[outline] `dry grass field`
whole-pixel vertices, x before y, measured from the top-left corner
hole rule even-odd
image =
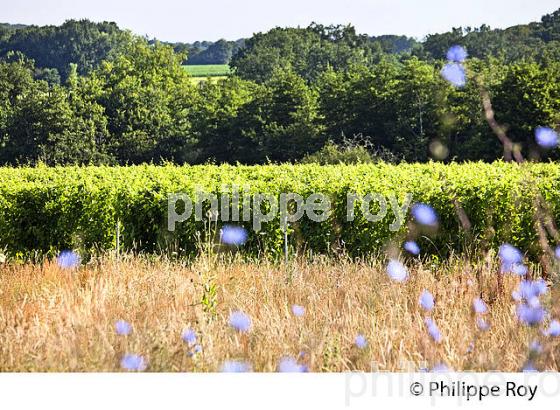
[[[189,264],[154,258],[125,256],[118,261],[109,257],[93,261],[79,268],[63,269],[53,262],[41,264],[0,264],[0,371],[121,371],[121,358],[127,353],[141,355],[146,372],[218,372],[227,360],[238,360],[248,364],[254,372],[276,372],[282,357],[289,356],[312,372],[389,370],[394,371],[432,369],[442,364],[455,370],[480,370],[519,371],[527,363],[531,341],[539,339],[542,351],[538,356],[533,351],[531,360],[539,370],[559,370],[559,343],[554,338],[542,335],[542,328],[530,328],[519,324],[511,294],[521,280],[517,276],[505,275],[500,279],[498,264],[492,258],[476,263],[455,259],[438,266],[416,261],[407,263],[411,276],[406,283],[396,283],[387,276],[384,263],[321,259],[293,263],[289,268],[268,262],[223,261],[201,258]],[[488,311],[483,317],[491,326],[486,332],[477,328],[472,299],[479,296],[487,303]],[[228,322],[231,311],[244,311],[252,320],[248,332],[235,331]],[[435,296],[435,309],[428,313],[419,306],[419,296],[425,288]],[[426,315],[433,318],[443,336],[439,344],[431,338],[424,322]],[[120,319],[129,322],[133,330],[127,335],[116,334],[115,325]],[[183,331],[189,328],[195,330],[197,348],[181,339]],[[558,317],[550,302],[558,296],[548,291],[543,300],[553,317]],[[358,349],[354,340],[359,333],[366,337],[367,347]],[[293,314],[292,305],[301,305],[305,310],[302,316]]]

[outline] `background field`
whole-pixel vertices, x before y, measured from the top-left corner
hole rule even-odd
[[[230,68],[228,64],[220,64],[216,65],[184,65],[183,68],[193,77],[224,77],[230,74]]]

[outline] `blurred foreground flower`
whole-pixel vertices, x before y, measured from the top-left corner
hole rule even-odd
[[[426,204],[420,203],[416,203],[418,204],[413,205],[411,212],[416,222],[422,225],[433,227],[437,226],[438,222],[438,218],[437,214],[434,209],[430,206]]]
[[[499,258],[501,262],[501,269],[502,273],[507,273],[509,272],[519,274],[522,276],[526,273],[526,269],[520,269],[518,265],[522,265],[523,259],[523,255],[519,249],[512,245],[507,243],[505,243],[500,246],[498,253]]]
[[[367,341],[365,337],[361,334],[358,334],[355,339],[354,343],[358,349],[363,349],[367,347]]]
[[[537,299],[541,296],[547,293],[548,289],[545,281],[542,278],[535,281],[527,280],[521,281],[519,285],[517,290],[512,293],[514,300],[519,301],[525,301],[529,303],[535,304],[535,299]]]
[[[560,336],[560,322],[556,321],[558,320],[553,320],[550,324],[548,329],[545,331],[545,335],[553,337],[557,337]]]
[[[478,314],[483,314],[487,313],[487,307],[484,301],[480,298],[475,298],[473,302],[473,310]]]
[[[125,354],[121,361],[121,368],[131,371],[141,371],[145,370],[147,366],[145,360],[142,356],[134,354]]]
[[[465,48],[459,45],[455,45],[451,47],[450,47],[446,55],[448,61],[452,62],[461,63],[465,61],[468,56],[468,54]]]
[[[478,318],[477,321],[477,325],[478,329],[484,332],[490,329],[490,325],[486,320],[482,318]]]
[[[429,311],[433,310],[435,304],[433,295],[428,291],[424,290],[421,295],[419,301],[420,306],[424,309],[428,311]]]
[[[221,242],[227,245],[238,246],[243,245],[247,241],[248,235],[247,231],[242,227],[229,225],[225,225],[222,229],[221,234]]]
[[[535,137],[537,144],[543,148],[547,149],[551,149],[558,146],[558,134],[552,129],[548,127],[537,127],[535,131]]]
[[[115,323],[115,330],[118,335],[124,335],[124,336],[128,335],[132,332],[132,328],[131,324],[123,320],[120,320]]]
[[[439,363],[438,365],[437,363],[431,371],[433,373],[445,373],[452,372],[452,369],[451,369],[446,365],[443,363]]]
[[[61,252],[57,258],[57,263],[61,268],[66,269],[70,269],[76,267],[80,264],[80,259],[79,255],[75,252],[70,250],[66,250]]]
[[[419,255],[420,253],[420,248],[416,242],[412,241],[408,241],[404,243],[403,247],[406,251],[415,256]]]
[[[184,330],[182,334],[182,340],[190,346],[194,345],[195,344],[197,339],[195,330],[189,328],[189,329]]]
[[[517,315],[519,320],[523,323],[530,326],[535,326],[541,323],[545,319],[546,311],[539,305],[534,305],[522,304],[517,307]]]
[[[241,311],[235,311],[230,314],[229,321],[230,326],[236,330],[240,332],[246,332],[250,330],[251,324],[251,320],[248,315]]]
[[[442,68],[441,73],[442,77],[454,86],[458,88],[464,87],[466,84],[466,73],[465,69],[461,64],[455,63],[448,63]]]
[[[292,312],[296,317],[300,317],[304,315],[305,311],[305,308],[302,306],[294,304],[293,306],[292,304]]]
[[[228,373],[240,373],[249,372],[251,371],[251,367],[249,363],[241,361],[233,360],[229,360],[224,362],[221,368],[221,372]]]
[[[442,336],[440,331],[435,322],[430,318],[426,318],[425,320],[425,324],[427,328],[428,332],[432,338],[436,343],[440,343],[442,339]]]
[[[403,282],[407,280],[408,276],[408,272],[406,268],[402,263],[395,259],[389,261],[387,268],[387,273],[392,280],[399,282]]]
[[[308,370],[307,366],[297,363],[296,359],[289,357],[283,357],[280,361],[278,367],[278,371],[281,373],[300,373],[307,372]]]

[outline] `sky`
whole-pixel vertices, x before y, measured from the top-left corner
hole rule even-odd
[[[166,41],[192,42],[198,40],[214,41],[223,38],[230,40],[251,36],[254,32],[265,31],[277,26],[306,26],[314,21],[323,24],[353,24],[359,32],[371,35],[390,34],[401,34],[421,39],[427,34],[449,31],[452,27],[465,26],[477,27],[485,23],[494,28],[501,28],[540,20],[541,16],[560,8],[560,0],[331,0],[281,0],[276,1],[256,0],[150,0],[0,0],[0,22],[43,25],[50,24],[60,24],[68,19],[87,18],[94,21],[116,21],[121,28],[129,29],[137,34]]]

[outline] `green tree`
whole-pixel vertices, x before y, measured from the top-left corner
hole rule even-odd
[[[158,43],[150,45],[143,39],[137,38],[120,54],[110,61],[103,62],[100,67],[91,75],[91,80],[98,83],[102,91],[96,102],[104,108],[108,121],[110,152],[122,163],[130,162],[137,163],[162,159],[183,162],[195,159],[194,141],[191,134],[190,112],[196,97],[196,90],[181,65],[184,56],[176,54],[171,47]]]

